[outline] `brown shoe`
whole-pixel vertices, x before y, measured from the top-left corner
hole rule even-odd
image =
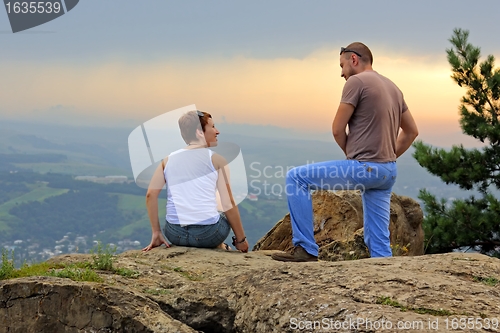
[[[272,259],[279,261],[290,262],[309,262],[318,261],[318,260],[317,256],[314,256],[308,253],[300,246],[295,246],[290,253],[274,253],[271,255]]]

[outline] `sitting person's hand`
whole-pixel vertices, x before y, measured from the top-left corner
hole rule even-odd
[[[162,245],[163,243],[168,249],[170,246],[170,245],[166,240],[161,232],[159,233],[153,233],[151,243],[146,247],[141,250],[144,252],[145,252],[149,251],[154,248]]]
[[[248,251],[249,245],[246,239],[243,243],[240,243],[235,246],[237,250],[242,251],[240,252],[247,253]]]
[[[249,245],[245,236],[242,241],[238,241],[235,236],[234,238],[233,236],[233,241],[232,243],[235,248],[241,252],[246,253],[248,252]]]

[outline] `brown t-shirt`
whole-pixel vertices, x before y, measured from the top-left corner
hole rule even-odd
[[[361,161],[382,162],[389,162],[396,161],[396,141],[400,125],[402,113],[408,110],[401,91],[392,81],[374,71],[370,70],[349,77],[343,89],[341,103],[347,103],[353,105],[355,109],[348,123],[349,129],[346,146],[347,158]]]

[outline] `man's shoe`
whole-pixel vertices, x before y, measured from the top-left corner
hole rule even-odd
[[[291,253],[274,253],[271,255],[272,259],[279,261],[290,262],[309,262],[318,261],[318,257],[312,255],[308,253],[300,246],[296,246],[292,249]]]

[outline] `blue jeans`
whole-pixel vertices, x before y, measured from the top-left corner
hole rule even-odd
[[[364,226],[364,240],[370,252],[371,257],[391,257],[389,225],[391,192],[397,176],[396,162],[379,163],[371,162],[362,162],[354,160],[343,160],[341,161],[329,161],[296,167],[288,171],[286,179],[286,189],[293,233],[292,241],[295,246],[299,245],[306,250],[309,254],[317,256],[319,248],[315,241],[313,227],[313,220],[311,190],[360,190],[362,194]]]
[[[214,248],[223,243],[228,236],[231,228],[224,213],[221,213],[219,219],[216,223],[208,225],[192,225],[182,226],[178,224],[171,224],[167,220],[164,229],[164,234],[174,245],[191,247],[206,248]]]

